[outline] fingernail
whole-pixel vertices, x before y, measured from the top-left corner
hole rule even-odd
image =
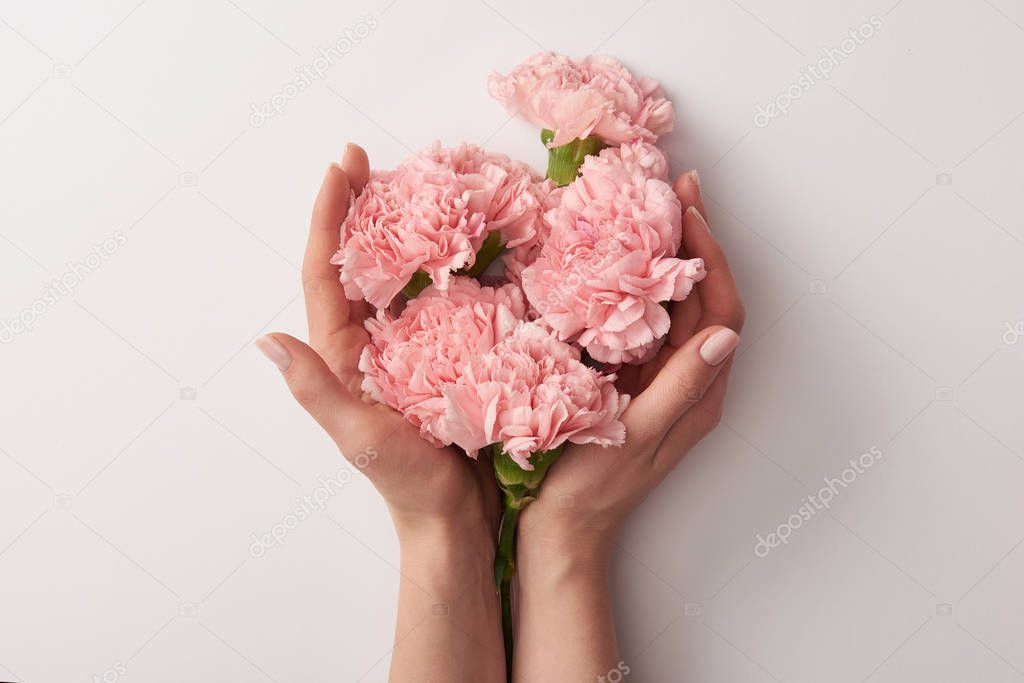
[[[336,169],[341,170],[342,168],[340,164],[336,162],[330,162],[330,163],[325,172],[325,175],[329,174],[333,170],[331,169]]]
[[[710,232],[709,226],[704,218],[699,211],[695,206],[689,206],[686,213],[692,215],[704,228]]]
[[[355,158],[358,152],[356,146],[349,142],[346,146],[344,151],[340,168],[343,170],[346,169],[353,169],[356,165]]]
[[[700,348],[699,353],[703,360],[710,365],[716,366],[723,362],[733,351],[737,346],[739,341],[739,337],[737,333],[730,329],[722,329],[708,338]]]
[[[691,182],[699,189],[700,187],[700,177],[698,171],[695,169],[689,172],[688,175]]]
[[[291,356],[282,344],[268,334],[257,339],[254,343],[257,348],[282,372],[286,371],[289,367],[291,363]]]

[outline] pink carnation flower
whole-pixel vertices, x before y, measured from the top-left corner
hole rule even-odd
[[[503,154],[487,152],[478,145],[464,143],[454,148],[444,148],[437,141],[430,148],[405,160],[400,167],[429,172],[432,164],[453,170],[469,188],[485,194],[487,208],[485,215],[488,231],[500,230],[506,246],[511,248],[535,238],[536,230],[539,223],[544,199],[554,187],[554,182],[535,177],[528,166]]]
[[[649,360],[670,328],[670,316],[661,303],[683,300],[705,273],[702,259],[683,260],[676,257],[681,242],[681,206],[674,192],[664,179],[667,172],[660,152],[644,143],[606,149],[584,161],[579,179],[552,194],[550,201],[558,204],[544,213],[550,232],[533,263],[522,269],[522,285],[532,306],[561,340],[579,342],[595,360],[610,363],[637,363]]]
[[[374,172],[362,193],[355,199],[341,228],[341,246],[331,262],[340,266],[340,277],[349,300],[365,299],[378,308],[385,308],[420,269],[441,289],[447,288],[451,273],[472,265],[489,231],[500,230],[503,240],[513,247],[534,238],[542,209],[542,199],[551,186],[534,178],[527,167],[502,155],[487,153],[478,146],[465,144],[449,150],[437,145],[402,162],[394,171]]]
[[[534,470],[529,458],[532,453],[554,449],[567,441],[578,444],[594,443],[606,446],[623,444],[626,430],[620,418],[630,398],[618,393],[614,385],[615,375],[603,375],[583,364],[575,348],[558,340],[535,323],[523,323],[488,353],[471,358],[458,381],[445,387],[447,438],[473,455],[488,444],[497,443],[525,470]]]
[[[533,237],[507,250],[502,256],[505,269],[505,276],[507,280],[516,284],[522,286],[522,271],[534,262],[540,254],[542,246],[548,239],[550,235],[550,227],[543,216],[548,210],[558,207],[561,202],[561,197],[566,188],[552,187],[545,196],[542,204],[542,219],[536,223]]]
[[[657,81],[644,77],[637,79],[617,60],[606,56],[589,56],[579,60],[543,51],[533,56],[506,76],[492,72],[488,85],[491,95],[505,104],[510,111],[519,112],[534,125],[553,130],[555,135],[549,146],[554,147],[594,134],[610,144],[619,144],[641,140],[653,142],[661,135],[673,129],[674,110]]]
[[[508,336],[526,313],[526,305],[520,290],[510,284],[496,288],[482,287],[471,277],[454,277],[445,292],[432,285],[411,301],[397,317],[383,309],[364,323],[372,338],[360,355],[359,368],[364,375],[362,388],[370,397],[401,412],[408,421],[419,428],[422,436],[434,445],[445,445],[452,442],[444,437],[441,423],[445,415],[444,387],[458,378],[467,362],[488,352],[500,341]]]
[[[657,148],[645,142],[604,149],[599,155],[587,155],[581,167],[581,172],[586,172],[587,179],[580,185],[584,188],[594,185],[586,191],[588,195],[599,195],[613,193],[617,186],[652,178],[667,181],[668,177],[667,157]],[[534,238],[521,243],[504,255],[507,279],[518,284],[522,283],[522,271],[536,260],[544,243],[548,240],[551,230],[547,221],[540,221],[536,227]],[[550,189],[544,200],[544,212],[562,205],[564,196],[571,186]],[[579,191],[571,191],[569,202],[580,196]]]

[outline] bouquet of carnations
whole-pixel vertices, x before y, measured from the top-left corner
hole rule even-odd
[[[630,399],[615,388],[616,370],[624,364],[641,364],[655,356],[671,327],[667,303],[684,299],[705,273],[701,259],[681,259],[682,208],[669,182],[666,156],[652,144],[673,127],[674,109],[655,80],[634,77],[615,59],[593,56],[578,60],[542,52],[505,75],[493,74],[488,85],[493,96],[537,126],[550,158],[545,179],[535,176],[527,165],[469,143],[446,149],[438,143],[404,160],[394,170],[374,171],[342,224],[340,246],[334,260],[349,299],[367,301],[376,311],[365,323],[371,339],[359,358],[364,392],[403,414],[432,445],[454,445],[469,458],[489,457],[505,500],[494,575],[502,598],[507,655],[511,652],[509,586],[514,570],[515,519],[537,495],[545,475],[567,443],[621,445],[626,437],[621,417]]]

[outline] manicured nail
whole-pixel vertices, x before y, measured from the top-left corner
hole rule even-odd
[[[699,353],[703,360],[710,365],[716,366],[723,362],[733,351],[737,346],[739,341],[739,337],[737,333],[730,329],[724,329],[717,332],[707,339],[700,348]]]
[[[257,339],[254,343],[257,348],[282,372],[286,371],[290,366],[292,360],[290,355],[283,345],[270,335],[266,335]]]
[[[340,167],[343,171],[347,169],[351,170],[357,167],[358,149],[354,144],[348,143],[344,150]]]
[[[698,221],[706,230],[710,231],[709,226],[704,218],[695,206],[689,206],[686,213],[690,215]]]
[[[351,169],[353,166],[354,160],[357,154],[357,148],[352,143],[348,143],[344,149],[340,166],[343,170],[347,168]]]
[[[695,169],[689,172],[688,175],[691,182],[699,189],[700,187],[700,179],[698,171]]]

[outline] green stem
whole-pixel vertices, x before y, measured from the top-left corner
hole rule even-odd
[[[506,680],[511,683],[512,662],[514,645],[513,640],[513,629],[511,591],[511,582],[515,572],[515,540],[518,517],[520,509],[511,505],[507,496],[502,519],[494,570],[496,582],[498,587],[502,616],[502,625],[506,663]]]
[[[473,265],[459,270],[457,274],[476,278],[484,272],[487,268],[504,250],[504,243],[501,238],[500,232],[496,230],[488,233],[477,254]],[[415,298],[427,287],[433,283],[430,276],[422,270],[418,270],[413,275],[402,291],[408,300]]]
[[[515,572],[514,562],[515,554],[515,539],[519,510],[506,495],[502,519],[494,571],[497,586],[513,576]]]
[[[579,168],[587,156],[599,153],[606,145],[598,136],[589,136],[583,139],[577,138],[566,144],[558,147],[548,148],[549,155],[547,172],[546,177],[555,181],[558,186],[564,186],[574,181],[578,174]],[[554,138],[554,132],[548,129],[543,129],[541,133],[541,140],[547,146]]]
[[[422,270],[417,270],[402,291],[408,299],[412,299],[419,295],[422,291],[432,283],[430,276]]]
[[[502,241],[500,232],[496,230],[488,233],[487,237],[481,246],[480,250],[477,252],[474,264],[470,267],[461,270],[459,274],[463,274],[473,277],[477,277],[482,274],[498,255],[500,255],[504,249],[504,242]]]
[[[511,595],[511,582],[515,574],[516,529],[519,515],[523,509],[536,499],[542,482],[549,468],[558,458],[564,450],[561,446],[548,451],[536,452],[529,457],[534,470],[523,470],[497,443],[492,445],[492,463],[499,486],[503,492],[504,506],[494,566],[494,576],[501,604],[503,634],[505,647],[507,682],[511,682],[512,659],[514,650]]]

